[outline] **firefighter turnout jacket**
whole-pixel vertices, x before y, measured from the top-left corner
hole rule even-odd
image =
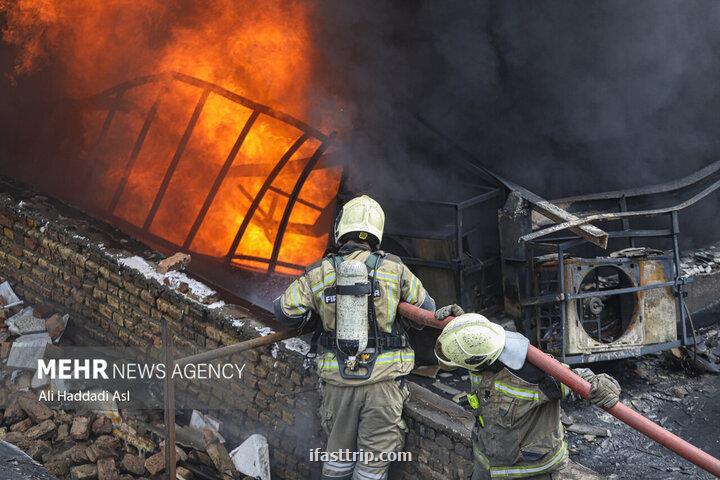
[[[326,341],[317,358],[317,365],[320,378],[330,384],[359,386],[397,378],[408,374],[414,367],[414,352],[407,342],[401,322],[397,315],[398,302],[404,301],[430,311],[435,311],[435,302],[426,291],[421,282],[402,262],[399,257],[381,252],[373,252],[367,244],[348,242],[340,248],[337,255],[330,255],[308,267],[305,274],[296,279],[275,302],[275,314],[278,319],[290,324],[299,325],[311,311],[317,313],[325,335],[335,331],[335,305],[336,265],[339,257],[343,260],[355,259],[368,265],[369,277],[376,279],[372,294],[375,318],[379,332],[394,341],[377,356],[370,377],[363,380],[342,378],[335,352]]]
[[[568,458],[567,446],[564,439],[564,429],[560,420],[560,400],[568,396],[568,389],[527,362],[520,370],[510,370],[498,362],[483,372],[470,372],[471,390],[468,400],[477,420],[472,437],[475,468],[480,471],[474,474],[473,478],[523,478],[550,473],[562,467]]]

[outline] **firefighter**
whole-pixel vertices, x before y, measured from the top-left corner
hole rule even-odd
[[[478,314],[468,313],[454,319],[444,328],[436,343],[435,353],[443,369],[465,368],[470,372],[471,389],[467,401],[476,419],[472,435],[474,466],[472,480],[504,478],[561,479],[575,478],[594,479],[600,477],[581,466],[570,462],[560,416],[561,410],[560,401],[568,396],[569,389],[525,360],[529,343],[528,339],[519,333],[507,331]],[[620,387],[613,378],[605,374],[596,375],[588,368],[573,370],[592,385],[590,401],[601,408],[610,408],[619,401]]]
[[[405,440],[406,426],[402,418],[403,407],[409,393],[404,378],[414,367],[414,352],[408,341],[406,329],[410,325],[396,315],[397,303],[404,301],[435,313],[435,302],[423,287],[419,279],[395,256],[379,250],[383,234],[385,216],[381,206],[374,200],[364,195],[346,202],[335,222],[334,235],[337,251],[309,266],[304,274],[295,280],[274,303],[275,316],[287,325],[298,326],[315,318],[318,327],[312,343],[321,347],[317,360],[322,400],[320,412],[322,426],[328,436],[326,451],[330,453],[346,450],[365,454],[350,458],[338,458],[323,463],[322,479],[344,479],[379,480],[387,478],[389,463],[378,456],[383,452],[401,451]],[[461,313],[458,306],[451,305],[436,311],[436,318]]]

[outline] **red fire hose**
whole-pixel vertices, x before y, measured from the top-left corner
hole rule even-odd
[[[617,404],[606,410],[616,418],[682,457],[717,477],[720,477],[720,460],[712,456],[672,433],[618,401]],[[527,356],[527,361],[562,383],[584,398],[588,398],[590,394],[590,384],[551,356],[530,345]],[[418,323],[439,328],[443,328],[453,317],[448,317],[442,321],[436,320],[432,312],[426,311],[407,303],[403,302],[398,305],[398,311],[405,317]]]

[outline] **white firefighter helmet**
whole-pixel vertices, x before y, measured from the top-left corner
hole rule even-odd
[[[491,322],[483,316],[475,313],[467,313],[457,317],[446,325],[436,342],[435,354],[442,368],[451,369],[459,367],[471,370],[481,370],[498,360],[510,368],[515,369],[521,368],[525,361],[529,340],[516,332],[505,331],[501,326]]]
[[[360,232],[362,237],[362,233],[368,234],[374,236],[379,244],[382,240],[385,218],[384,213],[379,203],[366,195],[363,195],[350,200],[343,206],[335,226],[335,241],[337,242],[343,235],[353,232]]]

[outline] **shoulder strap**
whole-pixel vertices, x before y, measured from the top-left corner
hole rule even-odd
[[[332,254],[327,257],[330,261],[336,273],[337,273],[340,264],[344,261],[344,256]]]
[[[322,258],[318,260],[305,267],[305,274],[307,274],[311,271],[321,266],[325,258]]]
[[[403,263],[400,257],[396,255],[387,253],[384,253],[384,259],[390,261],[394,263],[403,264]]]

